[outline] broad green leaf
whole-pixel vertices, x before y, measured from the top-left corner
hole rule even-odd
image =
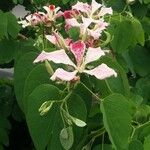
[[[141,3],[136,3],[136,4],[132,6],[132,14],[135,15],[133,16],[138,18],[141,19],[145,16],[146,16],[146,14],[148,10],[147,4],[146,6],[144,3],[140,4]]]
[[[47,83],[51,83],[51,82],[48,72],[46,70],[45,65],[41,64],[37,65],[35,68],[34,67],[28,75],[25,81],[24,87],[23,98],[23,103],[25,110],[26,113],[27,105],[27,98],[37,86],[38,86],[45,83],[45,84]]]
[[[101,104],[101,110],[103,114],[103,119],[104,125],[109,135],[109,137],[112,143],[116,150],[123,150],[127,148],[128,144],[128,139],[131,133],[131,115],[129,114],[131,110],[128,102],[122,95],[118,94],[113,94],[105,98],[104,99]]]
[[[142,143],[140,143],[142,142],[138,140],[134,140],[130,142],[129,145],[129,150],[144,150],[143,147]]]
[[[118,0],[110,0],[106,1],[106,3],[108,7],[112,7],[113,9],[114,10],[118,12],[122,12],[122,11],[124,8],[126,4],[126,1]],[[105,2],[105,1],[104,0],[104,2]]]
[[[132,21],[133,30],[134,34],[134,37],[135,41],[134,39],[135,44],[138,43],[143,46],[144,46],[145,41],[144,32],[143,28],[139,20],[135,19]]]
[[[6,13],[7,21],[7,31],[10,36],[14,38],[16,38],[20,30],[19,24],[17,23],[17,19],[16,18],[12,13],[8,12]]]
[[[7,18],[5,14],[0,10],[0,22],[1,20],[0,27],[0,39],[4,37],[4,36],[8,37],[7,30]]]
[[[28,53],[22,56],[15,65],[14,73],[15,81],[14,85],[16,97],[17,99],[17,101],[21,109],[24,110],[23,103],[23,94],[25,81],[27,77],[30,72],[36,65],[33,64],[34,59],[36,58],[37,54],[33,52],[29,52],[31,53]]]
[[[14,59],[15,55],[15,51],[16,43],[12,40],[1,40],[0,43],[0,64],[8,63],[12,60]]]
[[[145,76],[149,74],[150,70],[149,63],[150,65],[150,61],[149,57],[150,59],[150,55],[148,51],[148,50],[143,47],[139,46],[134,47],[136,48],[130,50],[129,53],[131,59],[134,67],[135,72],[141,76]]]
[[[44,84],[39,86],[28,96],[27,114],[26,115],[28,127],[29,127],[30,134],[33,140],[35,146],[37,150],[44,150],[48,145],[48,149],[51,150],[56,149],[60,150],[62,149],[61,144],[59,138],[60,131],[61,131],[63,127],[59,109],[59,105],[54,104],[50,110],[47,114],[48,115],[41,116],[39,112],[38,111],[40,107],[45,101],[49,100],[60,100],[61,98],[61,93],[57,87],[47,84]]]
[[[129,46],[131,45],[133,38],[134,33],[133,30],[131,21],[126,20],[122,20],[124,21],[118,22],[118,24],[114,31],[114,38],[111,43],[111,45],[114,51],[118,53],[121,53],[127,51]]]
[[[72,94],[68,100],[67,99],[68,110],[71,116],[72,116],[79,119],[85,121],[86,123],[87,112],[85,103],[81,97],[76,94]]]
[[[81,30],[77,27],[74,27],[70,28],[68,32],[69,36],[69,37],[75,41],[79,39],[80,31]]]
[[[68,126],[70,127],[64,128],[62,129],[60,135],[60,140],[62,145],[65,150],[69,150],[72,146],[74,141],[74,138],[72,126]]]
[[[150,135],[149,135],[145,138],[144,143],[144,150],[149,150],[150,148]]]

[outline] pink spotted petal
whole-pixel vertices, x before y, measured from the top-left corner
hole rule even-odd
[[[34,63],[46,61],[45,60],[51,61],[57,64],[61,64],[60,63],[73,66],[76,67],[74,63],[73,63],[65,52],[66,51],[62,49],[60,50],[59,50],[51,52],[47,52],[43,51],[34,61]]]
[[[88,13],[90,10],[90,6],[86,3],[80,2],[78,1],[73,7],[72,5],[72,9],[85,13]]]
[[[85,64],[87,64],[94,61],[98,60],[100,57],[105,55],[104,51],[100,48],[101,47],[95,48],[89,47],[87,52],[86,55],[85,60]]]
[[[70,72],[63,70],[65,69],[59,68],[58,68],[51,77],[50,79],[54,81],[54,80],[59,79],[65,81],[70,81],[74,79],[75,77],[76,79],[76,75],[77,71],[75,70],[74,72]]]
[[[102,5],[98,3],[94,0],[92,0],[91,6],[92,8],[92,14],[99,9]]]
[[[98,79],[102,80],[107,78],[113,76],[117,77],[117,73],[111,68],[109,67],[105,64],[102,64],[97,67],[91,70],[84,70],[83,72],[96,77]]]
[[[112,8],[110,7],[111,8],[102,7],[100,11],[99,16],[103,16],[107,14],[110,14],[110,16],[113,12]]]
[[[70,44],[70,49],[73,54],[74,54],[77,64],[78,67],[81,63],[82,62],[85,51],[86,46],[84,45],[86,44],[82,41],[78,41]]]
[[[55,35],[45,35],[46,39],[50,41],[52,44],[56,45],[57,44],[57,40]]]

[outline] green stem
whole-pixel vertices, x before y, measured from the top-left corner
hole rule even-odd
[[[101,99],[94,93],[87,87],[84,83],[80,82],[93,96],[94,94],[94,96],[97,100],[102,101],[102,99]]]

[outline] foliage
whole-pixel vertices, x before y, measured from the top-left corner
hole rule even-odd
[[[28,149],[34,148],[38,150],[54,150],[52,149],[61,150],[145,150],[150,150],[150,70],[149,66],[150,62],[150,18],[150,0],[95,0],[99,3],[103,3],[106,7],[112,7],[113,11],[113,15],[106,15],[105,20],[109,25],[94,44],[95,47],[100,47],[105,50],[111,50],[105,56],[86,66],[90,69],[98,66],[99,64],[104,63],[117,72],[117,77],[111,77],[103,80],[99,80],[93,76],[90,76],[84,73],[80,75],[80,80],[64,81],[59,80],[55,81],[50,80],[53,70],[60,68],[67,70],[69,67],[62,64],[56,64],[51,61],[45,61],[41,63],[33,63],[34,61],[42,51],[50,52],[58,50],[58,47],[64,46],[63,39],[69,37],[75,42],[81,38],[79,27],[72,27],[66,32],[64,28],[65,22],[64,17],[56,19],[52,27],[41,23],[35,25],[31,24],[24,28],[19,24],[17,18],[11,13],[11,9],[18,4],[24,6],[27,10],[32,12],[45,11],[42,7],[51,5],[60,6],[62,11],[70,10],[72,6],[76,4],[77,0],[64,0],[60,1],[56,0],[7,0],[0,3],[0,68],[14,68],[14,75],[13,79],[7,77],[3,78],[0,71],[0,150],[7,148],[13,149],[9,146],[13,138],[12,131],[18,132],[14,125],[17,122],[20,126],[27,123],[28,130],[33,142]],[[55,29],[59,30],[59,46],[51,43],[46,39],[44,35],[54,33]],[[80,2],[86,2],[91,4],[91,0],[80,0]],[[73,57],[71,53],[66,53],[70,56]],[[84,37],[82,40],[89,40]],[[9,4],[9,8],[6,4],[5,3]]]

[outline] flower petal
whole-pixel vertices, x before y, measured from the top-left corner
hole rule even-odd
[[[74,18],[70,18],[72,19],[66,19],[66,25],[72,27],[79,27],[80,25],[76,19]]]
[[[94,38],[96,40],[100,38],[98,37],[100,37],[102,32],[101,28],[97,28],[96,30],[92,30],[88,29],[88,34]]]
[[[71,52],[74,54],[78,67],[81,63],[85,52],[85,49],[86,47],[84,42],[82,41],[78,41],[70,44],[70,48]]]
[[[60,68],[58,68],[51,77],[50,79],[54,81],[54,80],[59,79],[65,81],[69,81],[73,80],[76,76],[77,70],[76,70],[72,72],[65,71],[64,69]]]
[[[99,13],[99,16],[103,16],[107,14],[110,14],[110,16],[113,12],[112,8],[110,7],[111,8],[102,7]]]
[[[85,27],[83,28],[87,28],[93,21],[93,19],[91,18],[86,18],[82,16],[82,20],[83,24],[81,24]]]
[[[74,63],[73,63],[65,52],[65,50],[61,49],[62,50],[58,50],[53,52],[47,52],[43,51],[34,61],[34,63],[46,61],[44,60],[48,60],[58,64],[60,63],[73,66],[76,67]]]
[[[86,55],[85,60],[85,64],[87,64],[91,62],[95,61],[100,58],[100,57],[105,55],[104,51],[100,48],[101,47],[95,48],[89,47],[87,52]]]
[[[96,78],[101,80],[109,77],[113,76],[117,77],[117,73],[111,68],[109,67],[105,64],[102,64],[97,67],[91,70],[84,70],[83,72],[96,77]]]
[[[50,41],[52,44],[56,45],[57,44],[57,40],[55,35],[45,35],[46,39]]]
[[[98,3],[94,0],[92,0],[91,6],[92,8],[92,14],[102,6],[102,5]]]
[[[90,6],[86,3],[80,2],[78,1],[73,7],[72,5],[72,9],[74,9],[82,12],[87,13],[90,11]]]

